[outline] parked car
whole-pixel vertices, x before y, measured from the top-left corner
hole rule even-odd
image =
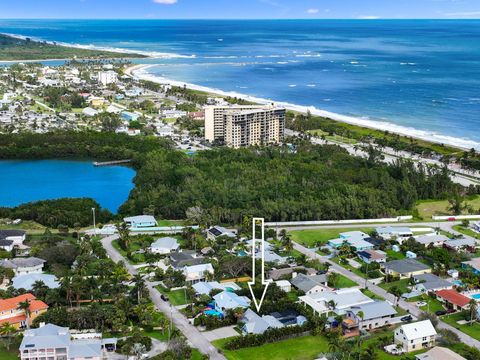
[[[439,310],[434,313],[438,316],[441,316],[447,314],[447,311],[443,310]]]
[[[412,321],[413,319],[411,315],[408,315],[403,317],[400,319],[403,323],[404,322]]]
[[[164,301],[169,301],[169,298],[163,294],[161,294],[161,299]]]

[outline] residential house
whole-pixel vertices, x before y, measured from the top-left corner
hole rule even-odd
[[[472,299],[468,297],[459,293],[454,289],[445,289],[441,290],[435,292],[437,299],[444,304],[446,308],[455,310],[459,311],[463,310],[467,310],[469,307],[469,303]]]
[[[12,269],[16,275],[20,275],[38,273],[42,273],[45,260],[34,257],[29,257],[27,258],[0,259],[0,266]]]
[[[383,238],[385,240],[389,240],[394,239],[400,243],[401,243],[405,240],[413,236],[413,233],[410,228],[406,227],[398,227],[386,226],[384,227],[377,227],[376,230],[375,230],[379,237]]]
[[[241,288],[236,284],[232,282],[230,282],[220,283],[216,281],[212,281],[210,282],[198,282],[192,285],[193,288],[197,294],[202,295],[208,295],[210,294],[212,290],[216,290],[229,291],[231,292],[240,290]]]
[[[433,292],[446,289],[453,289],[453,283],[441,278],[436,275],[429,273],[426,274],[416,275],[412,276],[415,282],[414,288],[416,291],[424,293]]]
[[[232,238],[232,239],[236,238],[236,234],[233,232],[223,227],[219,226],[214,226],[207,230],[207,239],[214,241],[218,240],[217,239],[217,238],[225,236],[225,237]]]
[[[0,239],[0,249],[4,250],[5,251],[11,252],[14,248],[13,241],[11,240],[6,240]]]
[[[69,328],[60,327],[51,323],[46,325],[42,325],[38,328],[25,331],[19,350],[21,360],[37,360],[41,359],[56,360],[100,360],[104,358],[103,351],[113,351],[116,347],[117,339],[102,339],[100,334],[94,337],[86,336],[88,334],[83,334],[79,336],[70,332]]]
[[[477,250],[476,249],[477,244],[475,239],[471,238],[462,238],[458,239],[450,239],[444,243],[444,247],[451,250],[459,252],[460,251],[467,251],[473,253]]]
[[[87,107],[82,110],[82,114],[89,117],[93,117],[97,115],[98,113],[99,112],[91,107]]]
[[[277,269],[273,269],[268,271],[268,278],[274,280],[278,280],[282,279],[293,278],[297,276],[297,272],[300,273],[305,272],[307,276],[308,275],[315,275],[317,274],[317,270],[310,268],[306,268],[302,266],[298,266],[300,267],[292,267]]]
[[[387,256],[385,252],[378,250],[365,250],[357,252],[357,256],[364,262],[368,264],[375,263],[373,262],[380,263],[385,263],[387,258]]]
[[[386,274],[403,278],[409,278],[415,275],[430,273],[432,271],[430,267],[414,259],[404,259],[400,260],[396,260],[388,262],[382,265]]]
[[[243,334],[262,334],[269,329],[278,328],[289,326],[303,325],[308,320],[303,316],[298,314],[297,312],[293,311],[275,312],[268,315],[260,316],[248,308],[240,322],[244,323],[242,330]]]
[[[55,275],[39,273],[34,273],[32,274],[27,274],[15,276],[12,280],[12,286],[16,289],[24,289],[28,291],[32,290],[33,286],[37,281],[42,282],[46,286],[51,289],[55,289],[60,287],[58,280]]]
[[[354,327],[360,330],[370,330],[379,328],[385,326],[390,325],[397,312],[392,306],[391,304],[385,301],[376,301],[354,306],[353,306],[346,310],[346,319],[349,319],[353,321]]]
[[[437,333],[430,320],[426,320],[413,323],[405,324],[396,329],[394,335],[394,339],[395,343],[402,345],[403,352],[410,352],[420,350],[426,348],[433,347],[435,344],[435,340]]]
[[[170,253],[169,257],[171,265],[176,269],[180,269],[186,266],[198,265],[204,263],[205,258],[201,256],[198,256],[196,252],[192,250],[185,250],[183,251]]]
[[[464,269],[472,272],[477,275],[480,275],[480,258],[473,258],[472,260],[463,262],[461,264],[462,269]]]
[[[214,275],[214,271],[213,266],[209,263],[205,264],[201,264],[189,266],[185,266],[183,269],[183,272],[185,276],[187,282],[195,283],[196,282],[203,281],[209,276],[208,274]]]
[[[310,306],[314,312],[320,315],[328,313],[332,311],[339,315],[343,315],[349,308],[372,302],[372,299],[362,293],[359,289],[353,288],[348,288],[332,291],[328,290],[299,297],[299,301],[305,305],[303,306]]]
[[[48,307],[43,301],[39,300],[33,295],[29,293],[27,293],[16,297],[4,299],[0,299],[0,324],[9,323],[17,329],[25,328],[27,325],[31,325],[34,319],[43,313],[47,311]],[[19,304],[27,301],[29,302],[29,314],[28,319],[25,310],[19,308]]]
[[[139,119],[140,118],[140,114],[130,112],[126,111],[122,111],[120,115],[122,119],[130,122],[131,121],[135,121]]]
[[[324,291],[329,290],[327,284],[328,280],[326,274],[309,276],[300,273],[295,277],[290,280],[291,284],[296,288],[304,292],[306,295],[311,294],[319,293]]]
[[[223,314],[228,310],[232,310],[238,308],[243,308],[245,309],[249,307],[251,302],[249,298],[245,296],[240,296],[232,292],[224,291],[212,297],[215,303],[215,310]]]
[[[439,247],[443,246],[446,241],[450,240],[448,237],[442,234],[433,233],[431,234],[416,236],[414,237],[415,241],[426,246],[426,247],[430,246]]]
[[[291,292],[292,288],[292,287],[291,283],[287,280],[277,280],[279,281],[275,281],[276,286],[282,290],[283,291],[287,293]]]
[[[170,237],[164,237],[158,239],[151,244],[149,250],[151,253],[158,254],[167,254],[178,251],[180,247],[179,243],[178,243],[177,239]]]
[[[138,215],[140,216],[127,217],[123,219],[124,221],[129,227],[134,229],[139,228],[145,228],[154,227],[158,225],[156,220],[153,216],[149,215]]]
[[[281,265],[289,263],[288,262],[288,257],[283,257],[276,253],[273,249],[274,248],[272,244],[266,241],[264,241],[264,256],[265,262],[273,263],[277,265]],[[260,258],[261,246],[261,241],[256,241],[255,244],[255,251],[257,255],[257,258]],[[250,248],[254,245],[252,240],[248,240],[246,243],[247,247]]]
[[[424,353],[415,356],[416,360],[466,360],[465,358],[459,355],[453,351],[447,348],[437,346]]]
[[[350,232],[346,232],[339,234],[339,238],[330,240],[328,241],[328,245],[333,248],[338,248],[346,243],[357,251],[368,250],[375,248],[373,244],[367,241],[370,237],[369,235],[360,231],[352,231]]]
[[[2,240],[13,241],[13,245],[22,245],[26,238],[26,231],[22,230],[0,230],[0,240]]]

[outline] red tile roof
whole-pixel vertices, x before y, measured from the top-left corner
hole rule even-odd
[[[0,299],[0,311],[17,310],[19,303],[23,302],[27,300],[30,302],[30,310],[31,312],[40,310],[44,309],[48,309],[48,305],[42,301],[36,299],[34,295],[28,293],[13,298],[5,299]]]
[[[436,295],[442,298],[446,301],[457,306],[462,307],[467,306],[471,299],[459,293],[455,290],[451,289],[444,289],[446,290],[442,290],[435,292]]]

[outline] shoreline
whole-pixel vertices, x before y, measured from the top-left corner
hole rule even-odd
[[[274,103],[279,106],[284,107],[288,110],[305,114],[309,111],[313,115],[323,117],[335,121],[372,130],[393,133],[405,137],[436,144],[443,145],[458,149],[462,151],[467,151],[473,148],[480,150],[480,143],[473,140],[462,138],[458,138],[440,134],[435,132],[408,127],[389,122],[373,120],[366,118],[344,115],[317,108],[313,106],[306,106],[252,96],[231,91],[225,91],[223,90],[171,79],[149,73],[148,69],[159,64],[137,64],[127,68],[124,73],[140,80],[151,81],[162,85],[185,86],[192,90],[199,91],[214,95],[234,97],[261,104],[267,104]]]

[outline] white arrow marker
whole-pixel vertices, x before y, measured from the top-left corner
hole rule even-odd
[[[265,266],[265,252],[264,229],[264,218],[252,218],[253,223],[252,226],[253,230],[252,243],[252,281],[248,283],[252,298],[258,312],[259,312],[263,302],[268,286],[270,282],[265,281],[265,274],[264,270]],[[265,286],[263,293],[259,302],[258,303],[252,287],[256,282],[256,268],[255,264],[256,256],[256,226],[257,222],[261,222],[261,251],[261,280],[262,286]]]

